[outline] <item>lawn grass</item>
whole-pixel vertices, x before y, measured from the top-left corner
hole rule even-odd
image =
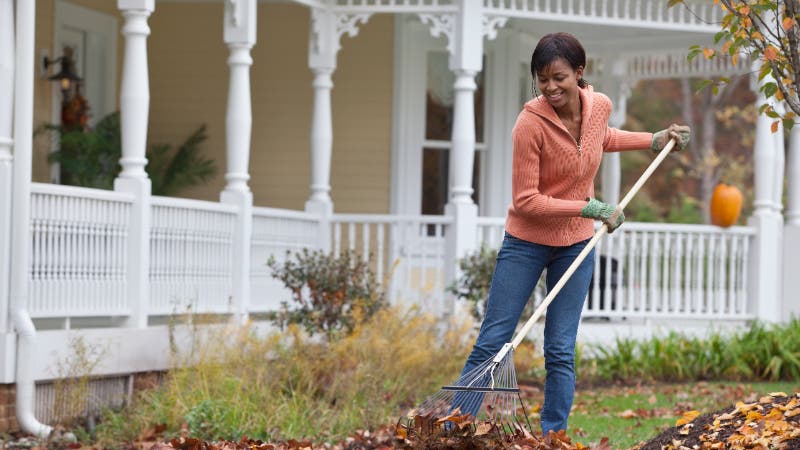
[[[660,384],[625,387],[618,386],[577,390],[569,425],[569,435],[576,441],[586,445],[599,442],[603,437],[607,437],[613,449],[627,449],[656,436],[665,429],[672,427],[683,412],[696,410],[702,413],[712,412],[740,401],[755,401],[770,392],[800,392],[800,381],[794,382],[761,382],[757,383],[707,382],[676,384]],[[541,401],[533,397],[532,402]]]

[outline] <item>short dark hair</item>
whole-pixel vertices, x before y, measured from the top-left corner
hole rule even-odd
[[[584,48],[576,38],[571,34],[563,32],[558,32],[545,35],[539,41],[532,54],[531,63],[531,74],[535,79],[540,72],[557,59],[562,58],[576,71],[579,67],[586,67],[586,57]],[[586,87],[587,83],[582,77],[578,82],[579,87]]]

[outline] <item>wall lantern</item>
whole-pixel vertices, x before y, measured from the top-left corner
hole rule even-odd
[[[69,92],[73,84],[81,82],[82,80],[77,74],[75,68],[75,62],[73,58],[73,48],[64,46],[63,55],[53,60],[45,56],[43,62],[45,70],[51,65],[60,62],[60,71],[47,79],[59,82],[64,98],[64,100],[68,100]]]

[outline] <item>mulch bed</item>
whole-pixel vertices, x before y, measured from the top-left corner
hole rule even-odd
[[[758,402],[750,403],[739,402],[734,406],[694,418],[686,417],[676,427],[670,428],[646,443],[637,447],[637,450],[720,449],[771,449],[775,448],[800,449],[800,394],[788,395],[781,393],[774,393],[763,397]]]

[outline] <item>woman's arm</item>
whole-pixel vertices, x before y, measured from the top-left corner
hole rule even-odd
[[[603,143],[603,152],[610,152],[649,149],[653,138],[653,133],[647,132],[634,132],[617,129],[618,128],[608,127],[605,136]]]

